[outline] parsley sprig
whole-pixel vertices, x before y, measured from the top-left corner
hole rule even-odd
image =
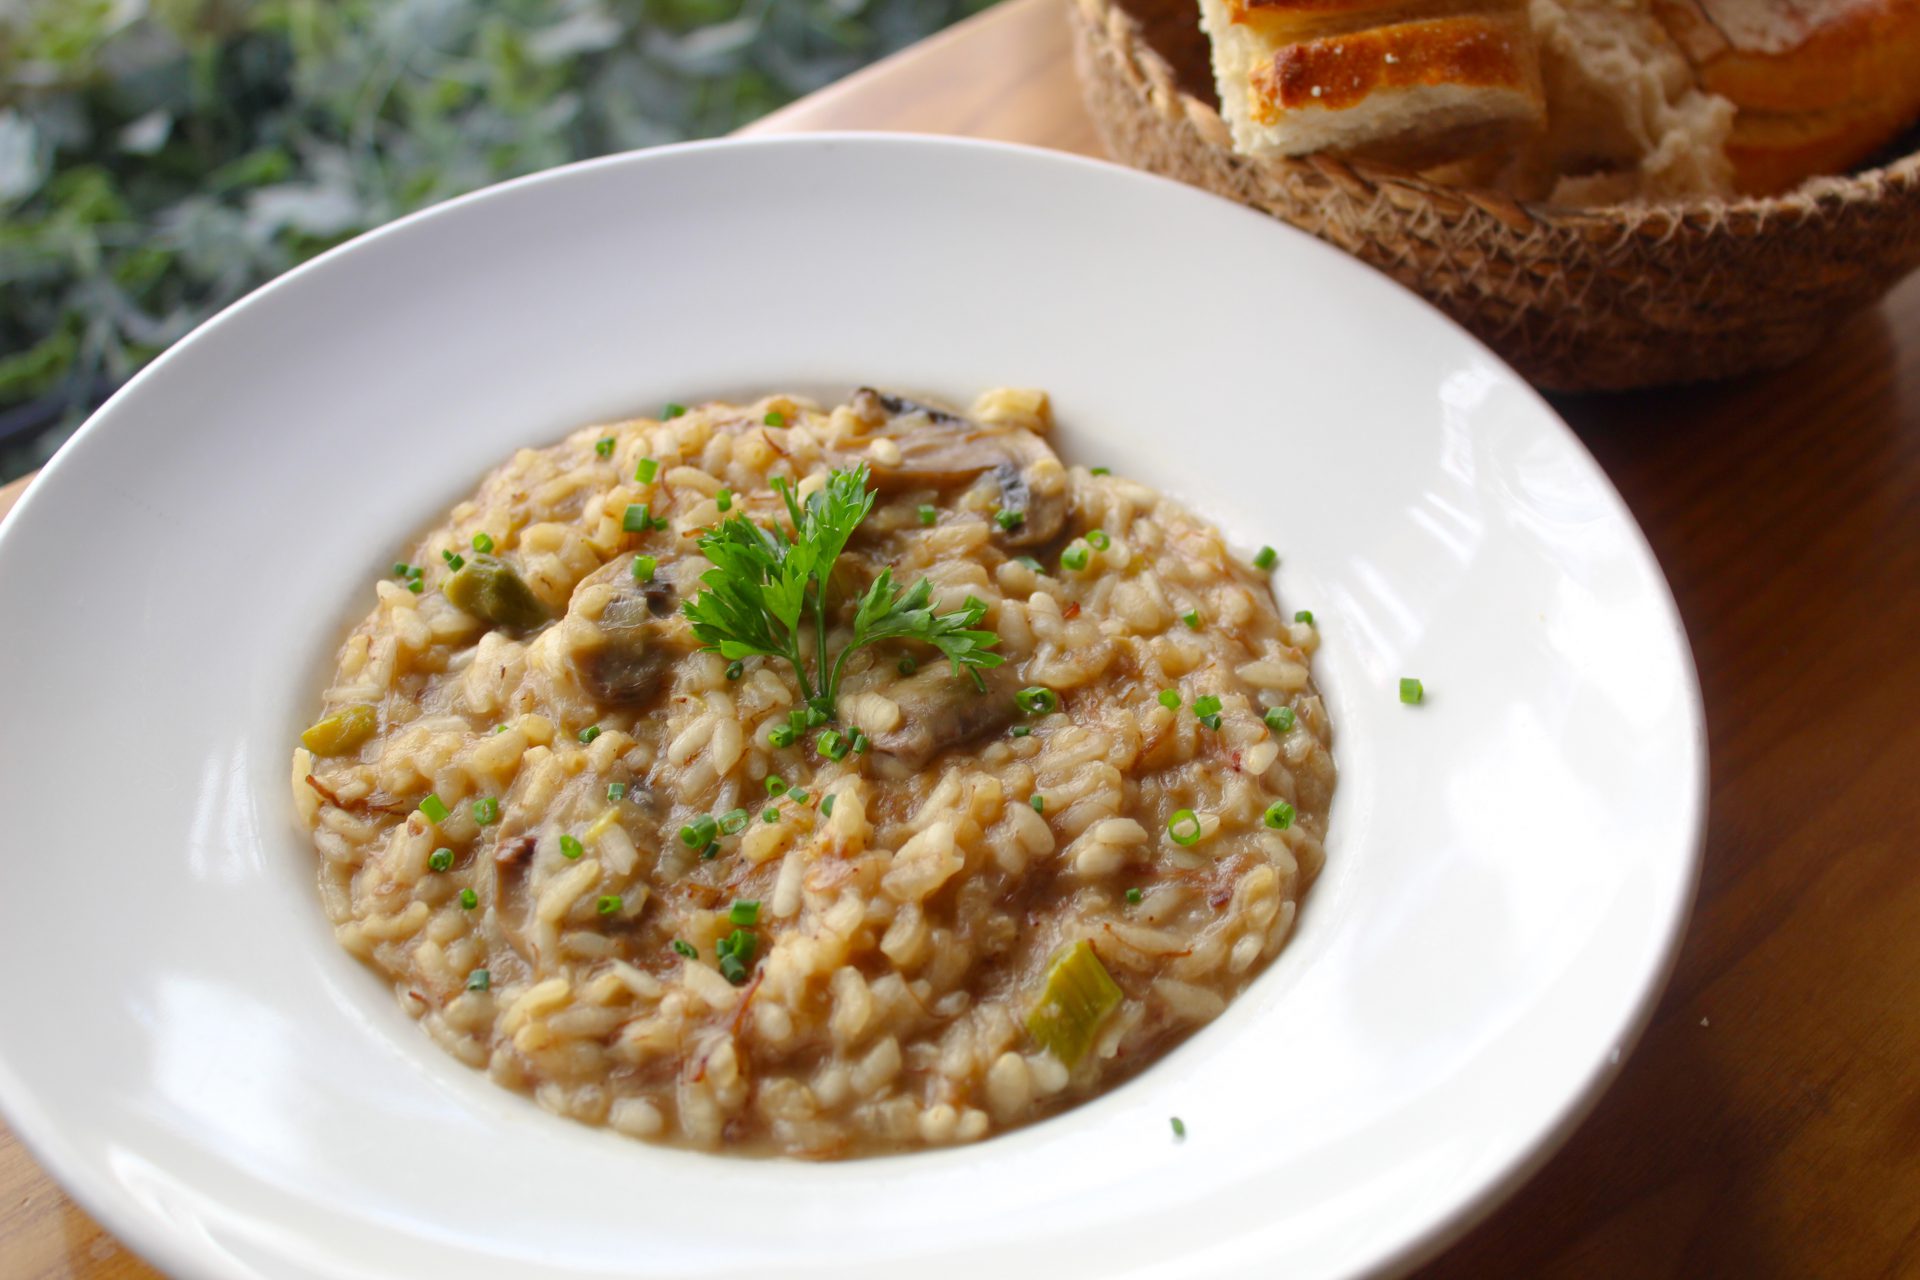
[[[805,702],[831,717],[846,662],[855,650],[884,639],[907,639],[930,644],[949,660],[955,674],[1001,665],[995,632],[978,628],[987,606],[969,595],[962,608],[938,615],[931,606],[932,583],[924,578],[902,593],[889,570],[884,568],[857,603],[850,641],[833,657],[828,647],[827,590],[837,558],[874,503],[865,464],[852,471],[833,470],[825,486],[800,503],[786,481],[776,477],[772,485],[785,504],[793,529],[763,528],[739,514],[703,534],[697,545],[714,566],[701,577],[706,588],[682,607],[703,646],[733,661],[756,655],[784,658],[794,667]],[[809,625],[814,633],[812,671],[801,642]]]

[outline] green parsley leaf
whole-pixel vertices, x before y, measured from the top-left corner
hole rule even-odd
[[[801,503],[785,480],[776,478],[773,486],[784,502],[793,531],[762,528],[740,514],[701,535],[698,546],[713,566],[701,579],[706,589],[681,606],[702,646],[734,661],[755,655],[783,658],[794,667],[805,705],[831,710],[848,657],[861,647],[894,637],[930,644],[951,662],[954,672],[1000,665],[996,633],[978,627],[987,606],[971,598],[958,610],[936,615],[931,604],[932,584],[925,578],[903,593],[893,582],[890,569],[883,569],[857,604],[851,641],[833,657],[827,646],[826,585],[850,537],[874,507],[865,464],[852,471],[833,470],[826,485]],[[807,663],[799,639],[809,625],[814,633],[814,664]]]

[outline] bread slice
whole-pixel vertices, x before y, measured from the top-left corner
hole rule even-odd
[[[1732,104],[1699,88],[1686,55],[1652,13],[1652,0],[1531,0],[1531,17],[1545,83],[1547,127],[1502,160],[1445,176],[1457,180],[1494,185],[1524,198],[1577,206],[1732,194],[1733,172],[1724,150],[1735,118]]]
[[[1830,0],[1814,5],[1801,0],[1655,0],[1656,14],[1688,58],[1702,87],[1733,103],[1739,109],[1727,147],[1738,189],[1758,195],[1787,189],[1814,174],[1844,172],[1888,144],[1920,116],[1920,0]]]
[[[1737,189],[1744,193],[1759,195],[1786,191],[1815,175],[1845,173],[1884,148],[1912,120],[1912,110],[1869,103],[1831,111],[1790,114],[1740,110],[1725,147]]]
[[[1511,143],[1541,126],[1543,100],[1538,67],[1525,12],[1512,0],[1466,13],[1453,4],[1362,3],[1358,0],[1201,0],[1203,24],[1211,37],[1215,72],[1225,116],[1239,150],[1250,155],[1331,151],[1423,166]]]

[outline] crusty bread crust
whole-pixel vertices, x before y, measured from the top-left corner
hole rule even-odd
[[[1843,173],[1874,155],[1909,124],[1912,112],[1845,110],[1794,114],[1740,111],[1725,148],[1739,189],[1746,194],[1772,194],[1789,190],[1813,175]]]
[[[1920,0],[1833,0],[1815,7],[1786,0],[1655,0],[1655,12],[1690,60],[1702,87],[1731,101],[1739,111],[1727,147],[1739,190],[1756,195],[1785,190],[1814,174],[1843,172],[1871,156],[1920,116]]]
[[[1527,0],[1225,0],[1233,22],[1254,27],[1276,43],[1450,17],[1526,12]]]
[[[1353,0],[1202,0],[1203,21],[1212,35],[1215,68],[1226,118],[1240,149],[1249,154],[1297,154],[1330,150],[1421,166],[1504,145],[1539,127],[1543,104],[1536,58],[1520,0],[1494,0],[1492,10],[1378,23],[1379,14],[1405,15],[1408,0],[1371,5],[1375,25],[1318,36],[1286,38],[1275,32],[1311,30],[1335,13],[1344,28],[1360,18]],[[1442,0],[1448,10],[1458,9],[1461,0]]]
[[[1456,17],[1377,28],[1286,45],[1251,76],[1257,117],[1268,123],[1289,109],[1344,110],[1379,92],[1446,85],[1539,94],[1537,67],[1525,18],[1516,13],[1481,17]]]

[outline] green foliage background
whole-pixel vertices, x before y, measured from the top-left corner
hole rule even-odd
[[[366,229],[479,186],[587,156],[725,132],[986,5],[976,0],[0,0],[0,481],[39,465],[98,400],[196,323],[270,277]]]

